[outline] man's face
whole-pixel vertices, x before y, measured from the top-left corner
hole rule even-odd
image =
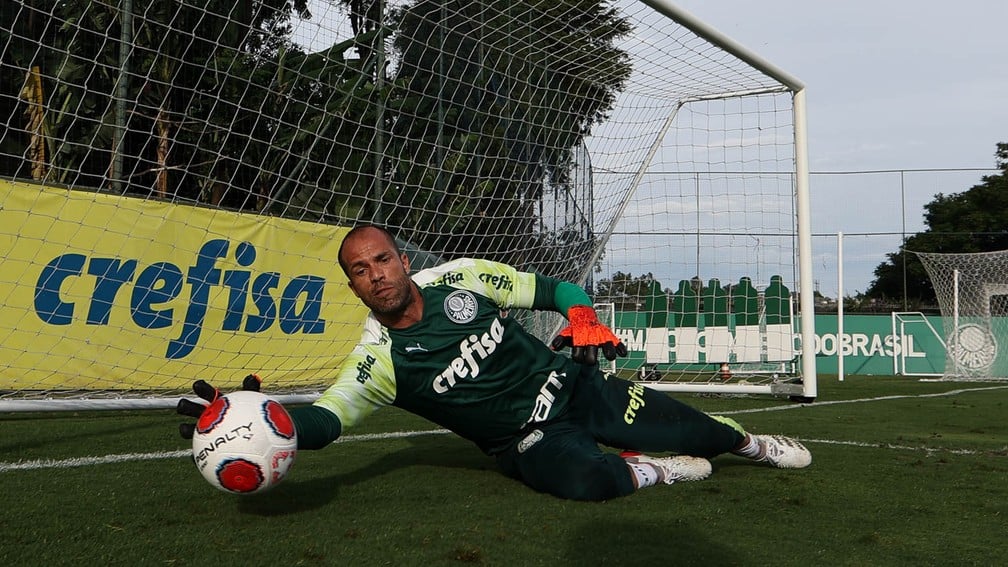
[[[343,263],[347,266],[350,288],[368,308],[378,315],[399,315],[413,302],[412,283],[409,277],[409,261],[405,254],[397,254],[396,249],[385,234],[378,230],[366,230],[356,234],[343,244]]]

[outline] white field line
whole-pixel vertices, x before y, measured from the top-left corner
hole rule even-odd
[[[133,453],[63,459],[44,459],[13,462],[0,462],[0,473],[18,470],[58,469],[136,461],[155,460],[186,457],[191,457],[192,452],[189,448],[181,450],[156,452],[148,453]],[[343,443],[360,441],[414,437],[426,435],[451,433],[445,429],[407,431],[373,434],[349,435],[341,437],[335,443]]]
[[[943,453],[957,455],[975,455],[988,453],[991,451],[980,451],[964,449],[922,447],[907,446],[884,443],[874,443],[833,440],[802,438],[798,438],[799,441],[809,444],[823,444],[849,446],[867,448],[881,448],[893,450],[897,450],[917,452],[923,452],[930,456],[937,453]],[[996,452],[1008,452],[1008,445]]]
[[[182,450],[145,453],[132,453],[62,459],[44,459],[13,462],[0,462],[0,473],[23,470],[58,469],[136,461],[155,460],[186,457],[191,456],[191,450]],[[946,392],[927,394],[886,396],[849,400],[823,401],[810,404],[798,404],[721,412],[717,412],[722,415],[729,415],[798,409],[841,404],[863,403],[901,399],[944,397],[970,392],[1008,388],[1008,386],[994,386],[992,387],[959,389]],[[814,444],[828,444],[872,448],[883,448],[895,450],[920,451],[930,454],[937,452],[966,455],[976,454],[976,451],[960,449],[940,449],[884,444],[822,439],[801,439],[801,441]],[[451,433],[445,429],[406,431],[372,434],[349,435],[341,437],[336,443],[343,443],[376,440],[404,438]]]
[[[796,404],[763,408],[757,408],[745,410],[739,410],[723,412],[718,412],[725,415],[791,410],[810,407],[884,401],[903,399],[931,398],[952,396],[970,392],[1004,389],[1008,388],[1008,384],[988,387],[958,389],[945,392],[927,394],[911,395],[897,395],[847,400],[823,401],[819,401],[808,404]]]

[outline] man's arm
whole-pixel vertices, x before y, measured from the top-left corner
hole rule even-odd
[[[351,428],[376,409],[394,403],[396,387],[388,342],[384,344],[359,344],[346,358],[341,365],[334,383],[311,406],[294,408],[288,410],[298,433],[298,449],[316,449],[324,447],[338,439],[345,429]]]
[[[571,358],[580,363],[591,365],[598,363],[598,349],[602,349],[605,356],[610,360],[627,355],[626,347],[612,331],[598,320],[590,298],[584,290],[575,284],[536,274],[536,288],[533,309],[550,309],[565,314],[570,324],[552,341],[551,346],[554,350],[560,350],[566,347],[571,347]]]
[[[320,406],[311,405],[292,408],[288,408],[288,412],[294,424],[297,433],[298,449],[313,450],[323,448],[337,439],[342,431],[342,425],[336,414]]]
[[[626,356],[627,350],[624,344],[598,319],[589,296],[582,288],[574,284],[537,273],[517,271],[514,267],[491,261],[471,259],[459,259],[419,273],[413,279],[421,286],[439,283],[448,283],[456,287],[463,287],[492,299],[500,308],[507,309],[513,307],[555,311],[564,314],[570,323],[551,344],[554,350],[571,347],[571,358],[582,364],[596,364],[599,347],[610,361],[617,356]]]
[[[553,305],[553,309],[563,314],[567,315],[572,307],[577,306],[592,306],[592,301],[583,288],[572,283],[564,281],[559,281],[555,286],[552,299]]]

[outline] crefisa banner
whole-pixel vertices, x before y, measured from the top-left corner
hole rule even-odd
[[[347,228],[133,198],[0,180],[0,236],[3,240],[3,289],[0,389],[185,389],[196,377],[225,383],[238,382],[249,372],[265,372],[274,385],[294,385],[324,381],[358,340],[366,311],[350,291],[337,261],[337,250]]]

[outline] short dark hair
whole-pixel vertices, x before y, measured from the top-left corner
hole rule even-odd
[[[401,255],[401,251],[395,237],[385,228],[379,225],[373,224],[363,224],[354,227],[345,235],[338,249],[338,261],[345,275],[349,276],[349,270],[343,259],[343,252],[345,244],[350,238],[368,229],[373,229],[383,233],[394,249],[397,255]]]

